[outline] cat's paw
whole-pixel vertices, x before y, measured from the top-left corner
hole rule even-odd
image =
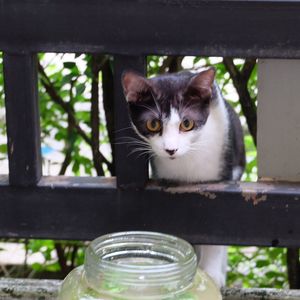
[[[226,282],[226,274],[212,270],[207,270],[208,275],[212,278],[216,285],[220,288],[224,287]]]

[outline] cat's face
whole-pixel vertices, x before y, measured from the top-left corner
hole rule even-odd
[[[173,75],[164,75],[149,79],[143,77],[133,72],[125,72],[122,78],[124,93],[128,103],[131,120],[138,134],[150,145],[153,152],[158,156],[174,159],[184,155],[196,149],[201,138],[201,131],[205,124],[209,115],[209,109],[213,91],[213,85],[215,70],[212,68],[197,74],[187,73],[180,73]]]

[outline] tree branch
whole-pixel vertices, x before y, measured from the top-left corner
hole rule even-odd
[[[161,67],[160,68],[158,73],[160,74],[168,72],[169,73],[173,73],[182,70],[182,66],[181,65],[182,61],[184,58],[184,56],[169,56],[165,58]]]
[[[235,65],[232,58],[224,58],[223,63],[225,67],[230,74],[235,88],[238,92],[242,111],[246,119],[249,131],[253,139],[255,146],[257,139],[257,118],[256,107],[254,101],[251,97],[248,88],[247,83],[248,85],[248,80],[255,65],[252,60],[247,60],[243,69],[241,73]]]
[[[244,65],[241,72],[242,74],[242,78],[246,81],[248,82],[249,79],[253,70],[256,65],[256,59],[254,58],[247,58],[245,61]]]
[[[64,249],[61,244],[56,242],[54,245],[55,245],[55,249],[57,254],[59,264],[64,275],[65,276],[69,273],[70,269],[67,264],[67,261],[65,255]]]
[[[72,157],[73,147],[74,149],[75,138],[73,137],[73,133],[74,129],[73,124],[70,120],[69,115],[68,116],[68,123],[67,136],[68,136],[67,140],[65,144],[65,157],[60,169],[59,174],[60,175],[64,175],[70,163],[71,163]]]
[[[103,103],[106,121],[107,130],[112,152],[112,160],[111,175],[114,176],[115,174],[115,150],[114,146],[115,138],[115,134],[114,111],[114,92],[113,94],[114,88],[113,73],[112,71],[109,60],[108,59],[101,69],[102,71],[102,79],[103,99]]]
[[[104,172],[102,166],[102,161],[99,149],[100,145],[99,136],[100,135],[99,128],[100,123],[99,112],[99,72],[98,61],[101,60],[101,56],[92,54],[91,59],[92,81],[91,94],[91,117],[90,121],[91,125],[91,131],[92,135],[91,144],[93,159],[94,166],[97,172],[97,176],[103,176]]]
[[[299,253],[299,249],[297,248],[288,248],[287,251],[287,261],[288,273],[288,277],[290,288],[291,289],[299,289],[300,287],[300,270]]]

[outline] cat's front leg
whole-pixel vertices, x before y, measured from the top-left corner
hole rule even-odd
[[[194,247],[199,259],[199,264],[200,268],[209,274],[213,279],[218,286],[221,287],[225,286],[226,279],[227,265],[227,247],[225,246],[198,245]]]

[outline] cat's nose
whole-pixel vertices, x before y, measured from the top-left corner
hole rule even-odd
[[[172,156],[173,155],[175,154],[178,149],[165,149],[165,150],[168,154]]]

